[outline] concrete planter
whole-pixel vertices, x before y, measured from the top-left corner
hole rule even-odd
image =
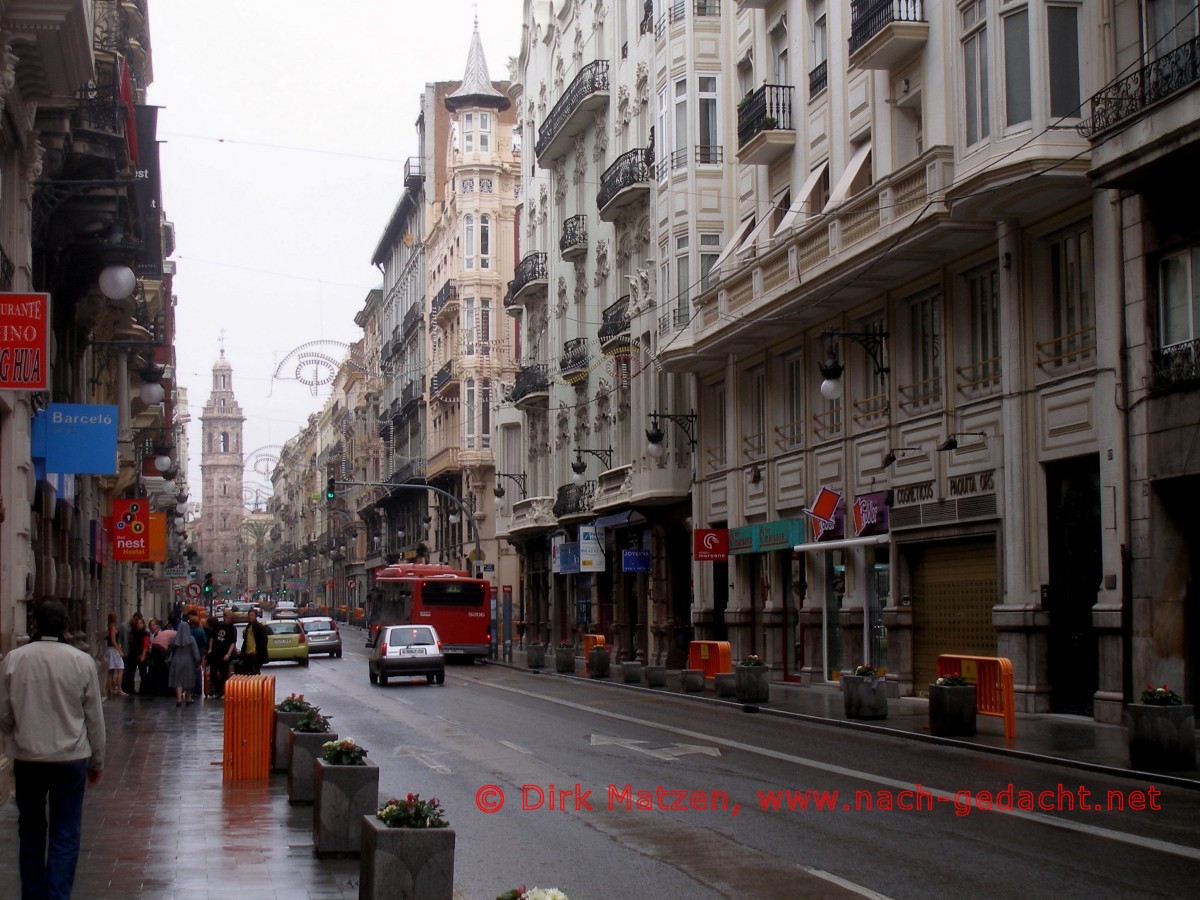
[[[573,647],[568,648],[557,648],[555,652],[555,664],[556,672],[561,673],[574,673],[576,665],[575,651]]]
[[[388,827],[372,814],[361,817],[360,900],[376,900],[380,898],[419,898],[423,900],[453,900],[455,832],[449,828],[412,829]]]
[[[975,685],[959,686],[950,686],[931,684],[929,688],[929,724],[931,734],[939,736],[974,736],[976,732],[976,717],[977,697]]]
[[[680,671],[680,686],[682,691],[687,692],[702,692],[705,688],[704,669],[684,669]]]
[[[840,677],[844,701],[844,710],[847,718],[858,719],[886,719],[888,715],[886,688],[886,679],[882,676],[859,675],[843,672]]]
[[[1148,771],[1166,771],[1191,769],[1196,767],[1195,718],[1193,704],[1162,706],[1136,703],[1126,705],[1126,718],[1130,761],[1133,768]]]
[[[595,679],[608,678],[610,671],[610,657],[607,650],[597,648],[591,651],[588,655],[588,670],[590,677]]]
[[[735,699],[741,703],[765,703],[769,701],[770,670],[766,665],[750,666],[739,665],[734,667],[735,683]]]
[[[309,733],[289,730],[288,799],[292,804],[312,803],[314,799],[314,781],[313,777],[314,763],[322,754],[323,743],[339,739],[337,733]]]
[[[358,856],[361,849],[361,829],[364,816],[373,815],[378,806],[379,767],[367,759],[363,765],[334,765],[318,757],[314,769],[313,843],[317,857],[334,854]]]
[[[283,712],[276,710],[272,742],[272,770],[278,772],[284,772],[288,770],[289,764],[289,744],[288,735],[291,730],[305,713],[299,712]]]
[[[667,666],[644,666],[645,679],[648,686],[653,687],[665,687],[667,682]]]
[[[545,646],[540,644],[530,645],[526,648],[526,659],[527,667],[531,669],[537,669],[544,668],[545,664]]]
[[[639,683],[642,679],[642,663],[638,662],[625,662],[620,665],[622,679],[624,683]]]
[[[726,698],[736,698],[737,694],[737,676],[733,671],[728,673],[716,673],[714,677],[715,692],[717,697]]]

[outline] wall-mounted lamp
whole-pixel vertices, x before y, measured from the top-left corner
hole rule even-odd
[[[168,454],[168,449],[163,447],[156,447],[155,450],[156,455],[153,464],[157,471],[164,474],[172,467],[173,463],[172,459]]]
[[[576,459],[570,464],[574,474],[571,479],[572,483],[578,486],[583,484],[585,480],[584,475],[588,464],[582,459],[582,454],[588,454],[594,456],[602,462],[606,469],[612,469],[613,450],[611,446],[606,450],[598,450],[576,447]]]
[[[136,275],[127,265],[110,265],[101,270],[98,279],[98,284],[103,295],[107,298],[114,301],[125,300],[133,294],[137,285]]]
[[[453,510],[448,513],[447,519],[448,523],[452,525],[458,524],[460,520],[460,517],[457,511]]]
[[[646,431],[648,443],[646,450],[647,455],[654,459],[661,459],[666,451],[663,445],[665,436],[659,425],[659,419],[669,420],[682,430],[687,438],[693,451],[696,444],[695,433],[696,415],[693,411],[688,414],[679,414],[659,413],[657,410],[651,413],[651,429]]]
[[[838,357],[837,346],[832,342],[835,337],[849,338],[864,348],[873,362],[876,376],[886,377],[890,370],[884,363],[884,342],[888,335],[882,328],[877,331],[857,332],[847,332],[831,329],[824,332],[827,343],[827,354],[824,361],[817,364],[823,379],[820,388],[821,395],[827,400],[833,401],[841,397],[844,389],[842,378],[844,367]]]
[[[961,432],[957,433],[951,433],[945,441],[936,448],[940,452],[950,451],[958,449],[959,445],[958,438],[974,436],[982,439],[987,437],[987,433],[977,432]]]
[[[503,486],[500,482],[500,479],[506,478],[511,480],[518,485],[521,491],[522,500],[527,496],[527,484],[528,478],[526,473],[511,473],[495,472],[496,482],[493,492],[496,498],[503,498],[506,492]]]
[[[889,467],[896,462],[899,456],[910,453],[920,453],[925,452],[919,448],[896,447],[890,449],[885,455],[881,464],[885,468]]]

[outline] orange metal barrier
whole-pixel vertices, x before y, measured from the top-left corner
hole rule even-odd
[[[937,669],[938,677],[954,674],[958,674],[977,687],[977,714],[1003,718],[1006,741],[1016,737],[1016,726],[1012,663],[1006,658],[977,657],[952,654],[943,654],[938,656]]]
[[[588,660],[591,651],[598,648],[602,649],[606,647],[605,637],[600,634],[584,634],[584,647],[585,673],[589,672]]]
[[[732,672],[730,643],[726,641],[692,641],[689,645],[689,668],[703,670],[705,679],[715,679],[715,674]]]
[[[244,676],[235,674],[226,681],[224,703],[223,780],[227,782],[268,778],[271,762],[271,744],[275,714],[275,677],[271,675]]]

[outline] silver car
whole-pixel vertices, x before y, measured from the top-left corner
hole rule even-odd
[[[429,683],[445,684],[445,663],[440,639],[435,629],[428,625],[393,625],[380,628],[370,650],[368,660],[368,676],[371,684],[387,685],[389,676],[425,676]]]
[[[326,653],[337,658],[342,658],[342,644],[340,632],[336,622],[331,618],[326,616],[300,617],[299,622],[304,631],[310,654]]]

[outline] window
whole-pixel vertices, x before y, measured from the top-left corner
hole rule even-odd
[[[474,113],[465,113],[463,127],[464,147],[465,153],[471,153],[474,149]]]
[[[722,160],[719,150],[719,136],[717,118],[717,78],[713,76],[698,76],[698,122],[699,130],[697,152],[697,163],[706,164],[720,164]]]
[[[908,302],[909,322],[909,382],[905,391],[907,404],[914,407],[925,407],[933,405],[940,398],[941,384],[940,292],[933,291],[913,298]]]
[[[1194,0],[1148,0],[1146,8],[1146,38],[1147,42],[1146,57],[1151,60],[1160,58],[1187,44],[1197,36],[1197,6]]]
[[[490,379],[484,379],[481,383],[481,389],[480,400],[482,424],[481,429],[481,444],[484,449],[490,448],[491,426],[490,414],[491,410],[490,396],[491,392]]]
[[[669,146],[667,139],[668,132],[666,127],[668,103],[666,89],[659,90],[658,99],[658,121],[656,132],[662,139],[662,144],[664,148]],[[664,180],[667,176],[670,167],[667,165],[658,165],[658,173],[660,180]]]
[[[1200,337],[1200,247],[1193,247],[1163,258],[1159,265],[1158,283],[1159,295],[1159,344],[1162,349],[1189,343]]]
[[[479,248],[480,264],[481,269],[490,269],[490,216],[485,214],[480,217],[480,244]]]
[[[221,432],[220,437],[220,442],[219,451],[222,453],[226,453],[230,452],[230,444],[228,432]]]
[[[476,449],[476,394],[475,379],[467,379],[465,389],[465,396],[464,411],[466,426],[466,449]]]
[[[782,19],[771,29],[770,36],[773,62],[774,66],[773,77],[773,83],[779,85],[789,85],[791,81],[789,64],[788,45],[789,41],[786,20]]]
[[[664,243],[660,247],[660,276],[658,282],[658,300],[660,308],[668,308],[671,287],[669,255],[668,250],[668,245]]]
[[[986,0],[974,0],[961,8],[961,15],[964,70],[966,146],[974,145],[989,135],[988,74],[986,36]]]
[[[480,311],[478,337],[480,352],[483,355],[489,355],[491,338],[490,331],[490,300],[485,299],[480,302]]]
[[[491,118],[489,114],[485,112],[480,112],[478,116],[479,124],[479,137],[478,144],[480,152],[488,152],[490,145],[490,126]]]
[[[766,376],[765,367],[757,367],[747,372],[746,385],[748,393],[747,417],[744,424],[746,430],[742,437],[742,452],[747,459],[761,459],[765,454],[765,433],[767,426],[766,404],[767,400]]]
[[[1091,285],[1092,264],[1090,229],[1086,226],[1081,226],[1059,236],[1050,243],[1050,267],[1053,325],[1052,364],[1056,367],[1090,358],[1095,348]]]
[[[809,68],[810,72],[827,61],[827,29],[826,6],[825,0],[812,0],[809,4]]]
[[[1050,105],[1050,116],[1055,117],[1078,117],[1081,111],[1078,33],[1078,9],[1074,6],[1051,5],[1047,8]]]
[[[1023,9],[1003,18],[1004,45],[1006,124],[1011,126],[1031,120],[1031,102],[1029,36],[1029,10]]]
[[[703,233],[699,235],[700,247],[700,263],[701,285],[702,291],[709,291],[715,283],[711,276],[712,270],[719,256],[721,248],[720,234],[714,233]]]
[[[787,388],[787,408],[785,412],[787,421],[781,430],[781,436],[785,447],[792,448],[802,446],[803,430],[803,395],[806,383],[806,370],[803,359],[799,354],[787,360],[786,366]]]
[[[689,248],[689,240],[687,234],[676,237],[676,259],[677,307],[678,313],[684,316],[686,322],[690,283]]]
[[[745,97],[754,91],[755,87],[754,82],[752,61],[748,58],[742,58],[737,65],[737,78],[739,94],[739,98]]]
[[[470,270],[474,269],[475,257],[474,245],[475,238],[474,234],[475,228],[473,215],[467,215],[464,220],[464,225],[465,269]]]
[[[686,151],[688,143],[687,114],[687,84],[686,79],[678,79],[674,85],[674,140],[672,146],[677,151]]]
[[[969,368],[963,373],[968,387],[978,390],[999,384],[1000,374],[1000,345],[999,278],[998,269],[994,264],[967,275],[969,315]]]
[[[464,298],[462,306],[463,350],[466,355],[473,355],[475,351],[475,298]]]

